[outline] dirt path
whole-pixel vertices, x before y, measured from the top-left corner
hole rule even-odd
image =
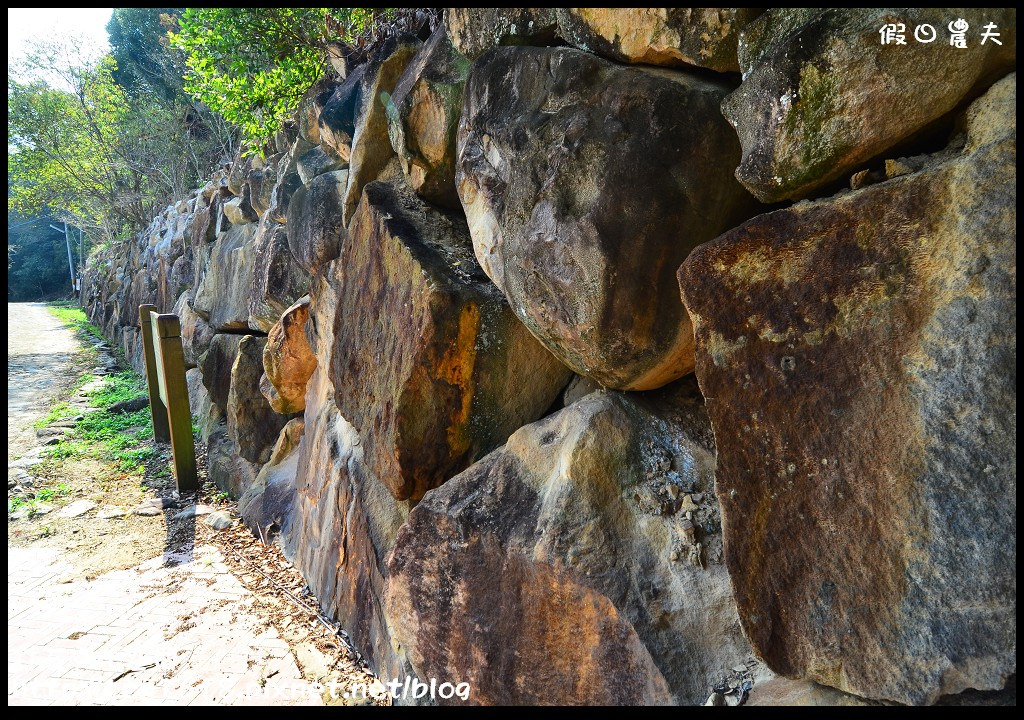
[[[304,583],[275,548],[262,545],[238,525],[218,533],[194,515],[200,503],[213,503],[230,517],[234,506],[216,500],[213,487],[198,497],[177,497],[169,470],[166,446],[158,446],[144,467],[125,473],[100,456],[40,458],[47,435],[37,433],[32,423],[48,414],[52,403],[72,397],[82,372],[92,370],[96,353],[82,353],[82,341],[42,304],[9,304],[8,491],[24,486],[38,495],[42,487],[65,488],[46,513],[16,519],[8,512],[8,705],[151,704],[225,704],[322,705],[325,698],[316,681],[340,683],[342,690],[373,680],[332,629],[317,620],[315,598],[302,598]],[[167,501],[162,511],[147,515],[133,512],[133,506],[145,499]],[[92,506],[71,516],[60,508],[74,501]],[[375,701],[359,695],[341,704],[367,704]],[[121,510],[119,515],[104,517],[103,507]]]
[[[74,355],[81,347],[72,330],[66,327],[40,303],[8,303],[8,462],[36,443],[36,438],[30,424],[45,415],[52,400],[71,379],[67,376],[66,369],[71,366]]]

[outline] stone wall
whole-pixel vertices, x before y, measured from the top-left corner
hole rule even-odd
[[[811,682],[870,700],[922,704],[968,689],[999,690],[1015,672],[1015,10],[961,10],[971,29],[966,50],[941,42],[882,45],[878,30],[888,22],[947,27],[941,10],[723,9],[448,9],[439,28],[382,42],[363,63],[310,89],[291,124],[261,153],[236,158],[200,190],[163,212],[146,231],[95,256],[84,276],[82,302],[92,320],[142,369],[137,307],[146,301],[181,317],[193,412],[209,445],[210,478],[236,496],[246,523],[265,538],[275,536],[378,674],[470,682],[478,703],[703,703],[729,703],[776,673],[805,683],[759,697],[844,698]],[[1003,44],[980,44],[981,27],[996,22]]]

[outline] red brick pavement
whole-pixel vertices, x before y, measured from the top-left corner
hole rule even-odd
[[[71,569],[53,549],[8,548],[8,705],[143,705],[148,704],[193,705],[229,704],[322,705],[314,685],[303,679],[288,646],[273,629],[262,629],[252,612],[253,596],[230,572],[215,547],[199,547],[191,560],[167,567],[162,556],[131,569],[108,573],[91,581],[62,582]]]

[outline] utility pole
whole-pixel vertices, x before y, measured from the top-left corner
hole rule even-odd
[[[68,231],[67,221],[63,221],[64,226],[63,231],[65,236],[71,280],[72,291],[75,292],[75,271],[73,263],[73,258]],[[58,231],[62,229],[51,224],[50,227]]]

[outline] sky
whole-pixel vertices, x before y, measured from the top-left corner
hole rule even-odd
[[[84,46],[88,48],[90,56],[97,56],[108,49],[107,37],[105,26],[111,16],[112,8],[8,8],[8,55],[9,71],[12,64],[24,56],[33,39],[54,40],[67,40],[72,38],[84,40]]]

